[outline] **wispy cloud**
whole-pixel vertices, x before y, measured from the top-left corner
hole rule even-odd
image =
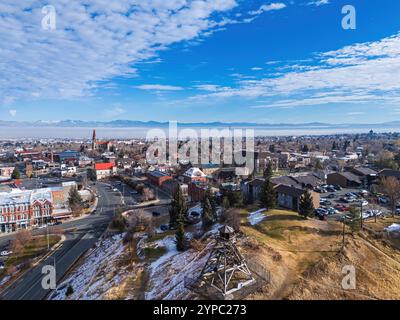
[[[136,86],[134,87],[141,90],[154,91],[179,91],[185,89],[182,87],[169,85],[153,84],[146,84],[142,85]]]
[[[193,40],[216,28],[221,16],[237,6],[236,0],[170,0],[166,1],[154,0],[136,0],[122,1],[94,0],[58,1],[54,2],[57,15],[57,29],[52,31],[42,30],[41,25],[42,14],[40,9],[49,2],[44,0],[24,2],[12,0],[2,0],[0,6],[0,41],[1,45],[0,56],[0,97],[5,96],[30,99],[37,97],[46,98],[64,98],[77,97],[91,94],[99,85],[115,77],[133,77],[137,72],[135,65],[139,62],[147,61],[159,62],[156,54],[175,43]]]
[[[9,113],[12,117],[15,117],[17,113],[17,110],[13,109],[11,109],[10,108]]]
[[[307,64],[300,64],[287,68],[281,74],[260,79],[246,79],[243,75],[239,78],[236,85],[221,91],[192,97],[191,100],[199,100],[221,98],[240,97],[248,99],[260,98],[269,99],[268,107],[274,106],[279,107],[325,104],[332,103],[385,103],[389,104],[400,103],[400,73],[393,70],[400,70],[400,34],[399,34],[376,41],[356,44],[344,47],[338,50],[318,54]]]
[[[103,112],[105,118],[114,118],[119,116],[125,113],[126,111],[119,103],[112,108],[108,110],[105,110],[104,113]]]
[[[331,2],[328,0],[317,0],[315,1],[311,1],[307,3],[307,5],[311,5],[318,6],[329,4]]]
[[[280,10],[286,8],[286,4],[282,3],[272,3],[270,4],[265,4],[261,6],[258,10],[254,10],[249,12],[250,15],[257,15],[261,14],[265,12],[276,10]]]

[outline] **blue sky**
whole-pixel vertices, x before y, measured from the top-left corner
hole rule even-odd
[[[335,123],[368,123],[390,121],[400,119],[400,2],[395,0],[300,0],[296,1],[222,0],[136,0],[122,1],[94,0],[25,1],[21,5],[12,0],[2,0],[0,7],[0,120],[44,120],[49,121],[71,119],[107,121],[117,119],[196,122],[223,121],[227,122],[296,123],[317,121]],[[42,30],[42,7],[47,4],[55,5],[57,24],[56,30]],[[356,30],[342,29],[342,7],[349,4],[356,8]]]

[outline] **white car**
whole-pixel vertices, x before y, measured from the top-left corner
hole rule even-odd
[[[0,252],[0,255],[3,256],[7,256],[13,253],[14,252],[10,251],[5,250],[5,251]]]
[[[120,191],[116,188],[112,189],[113,192],[117,192]]]

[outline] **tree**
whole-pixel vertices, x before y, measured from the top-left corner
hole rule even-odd
[[[269,161],[263,174],[264,178],[270,180],[272,178],[273,174],[272,165],[271,161]]]
[[[315,161],[314,168],[317,170],[322,170],[323,168],[323,166],[321,160],[317,158]]]
[[[305,218],[307,218],[313,215],[314,213],[314,206],[312,197],[310,192],[307,190],[300,199],[299,208],[299,214]]]
[[[13,171],[12,174],[12,179],[17,180],[15,179],[20,179],[20,172],[17,166],[16,166]]]
[[[272,144],[270,145],[269,146],[269,152],[274,153],[275,151],[275,146],[276,145]]]
[[[178,187],[174,193],[170,211],[169,210],[170,218],[170,225],[174,227],[176,226],[178,221],[180,221],[184,222],[185,215],[187,210],[186,202],[182,192],[180,188]]]
[[[308,153],[309,152],[309,148],[307,144],[305,144],[302,148],[302,152],[304,153]]]
[[[72,211],[74,216],[78,216],[81,214],[83,207],[83,201],[77,189],[78,188],[73,187],[69,192],[69,197],[68,202],[70,207]]]
[[[353,206],[351,206],[349,210],[349,211],[351,218],[348,224],[351,230],[352,234],[359,231],[361,227],[360,222],[361,218],[361,214],[359,209],[357,207]]]
[[[210,201],[208,197],[205,197],[205,198],[202,205],[202,226],[204,231],[208,230],[211,226],[213,223],[213,212],[212,207]]]
[[[73,294],[74,292],[73,287],[70,285],[68,285],[67,289],[65,294],[66,294],[67,297]]]
[[[400,181],[394,177],[382,177],[380,181],[380,185],[382,189],[383,192],[388,196],[390,204],[392,215],[394,218],[396,207],[397,201],[399,201],[400,199]]]
[[[184,221],[181,219],[180,218],[177,222],[177,230],[175,236],[176,242],[176,246],[178,251],[184,251],[186,248],[186,241],[184,227]]]
[[[271,183],[269,179],[266,179],[262,187],[261,193],[261,197],[260,198],[262,206],[268,209],[272,209],[275,208],[276,204],[276,193],[272,183]]]
[[[331,150],[337,150],[338,148],[336,141],[333,141],[332,147]]]
[[[228,197],[224,196],[222,198],[222,206],[224,210],[226,210],[230,208],[230,205]]]

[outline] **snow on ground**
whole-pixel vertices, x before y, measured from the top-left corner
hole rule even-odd
[[[74,293],[67,298],[73,300],[78,299],[87,300],[102,299],[104,294],[111,288],[118,285],[126,273],[124,268],[116,267],[116,263],[124,250],[124,246],[122,242],[123,234],[119,234],[101,241],[94,250],[88,253],[85,258],[83,263],[63,282],[49,299],[56,300],[62,300],[66,299],[66,291],[69,286],[72,286]]]
[[[199,275],[208,258],[214,242],[209,240],[204,249],[199,252],[193,249],[182,252],[176,251],[175,236],[168,236],[163,239],[158,241],[160,245],[166,246],[167,252],[151,264],[150,269],[150,280],[148,286],[148,290],[145,294],[145,300],[152,300],[158,299],[175,300],[189,299],[195,297],[193,293],[183,285],[185,277],[194,278]],[[217,224],[204,236],[206,237],[216,233],[221,225]]]
[[[262,221],[267,216],[262,212],[266,211],[266,208],[263,208],[249,214],[248,218],[247,218],[251,225],[255,225]]]
[[[393,224],[389,226],[386,229],[385,227],[385,231],[390,232],[400,232],[400,224],[393,223]]]

